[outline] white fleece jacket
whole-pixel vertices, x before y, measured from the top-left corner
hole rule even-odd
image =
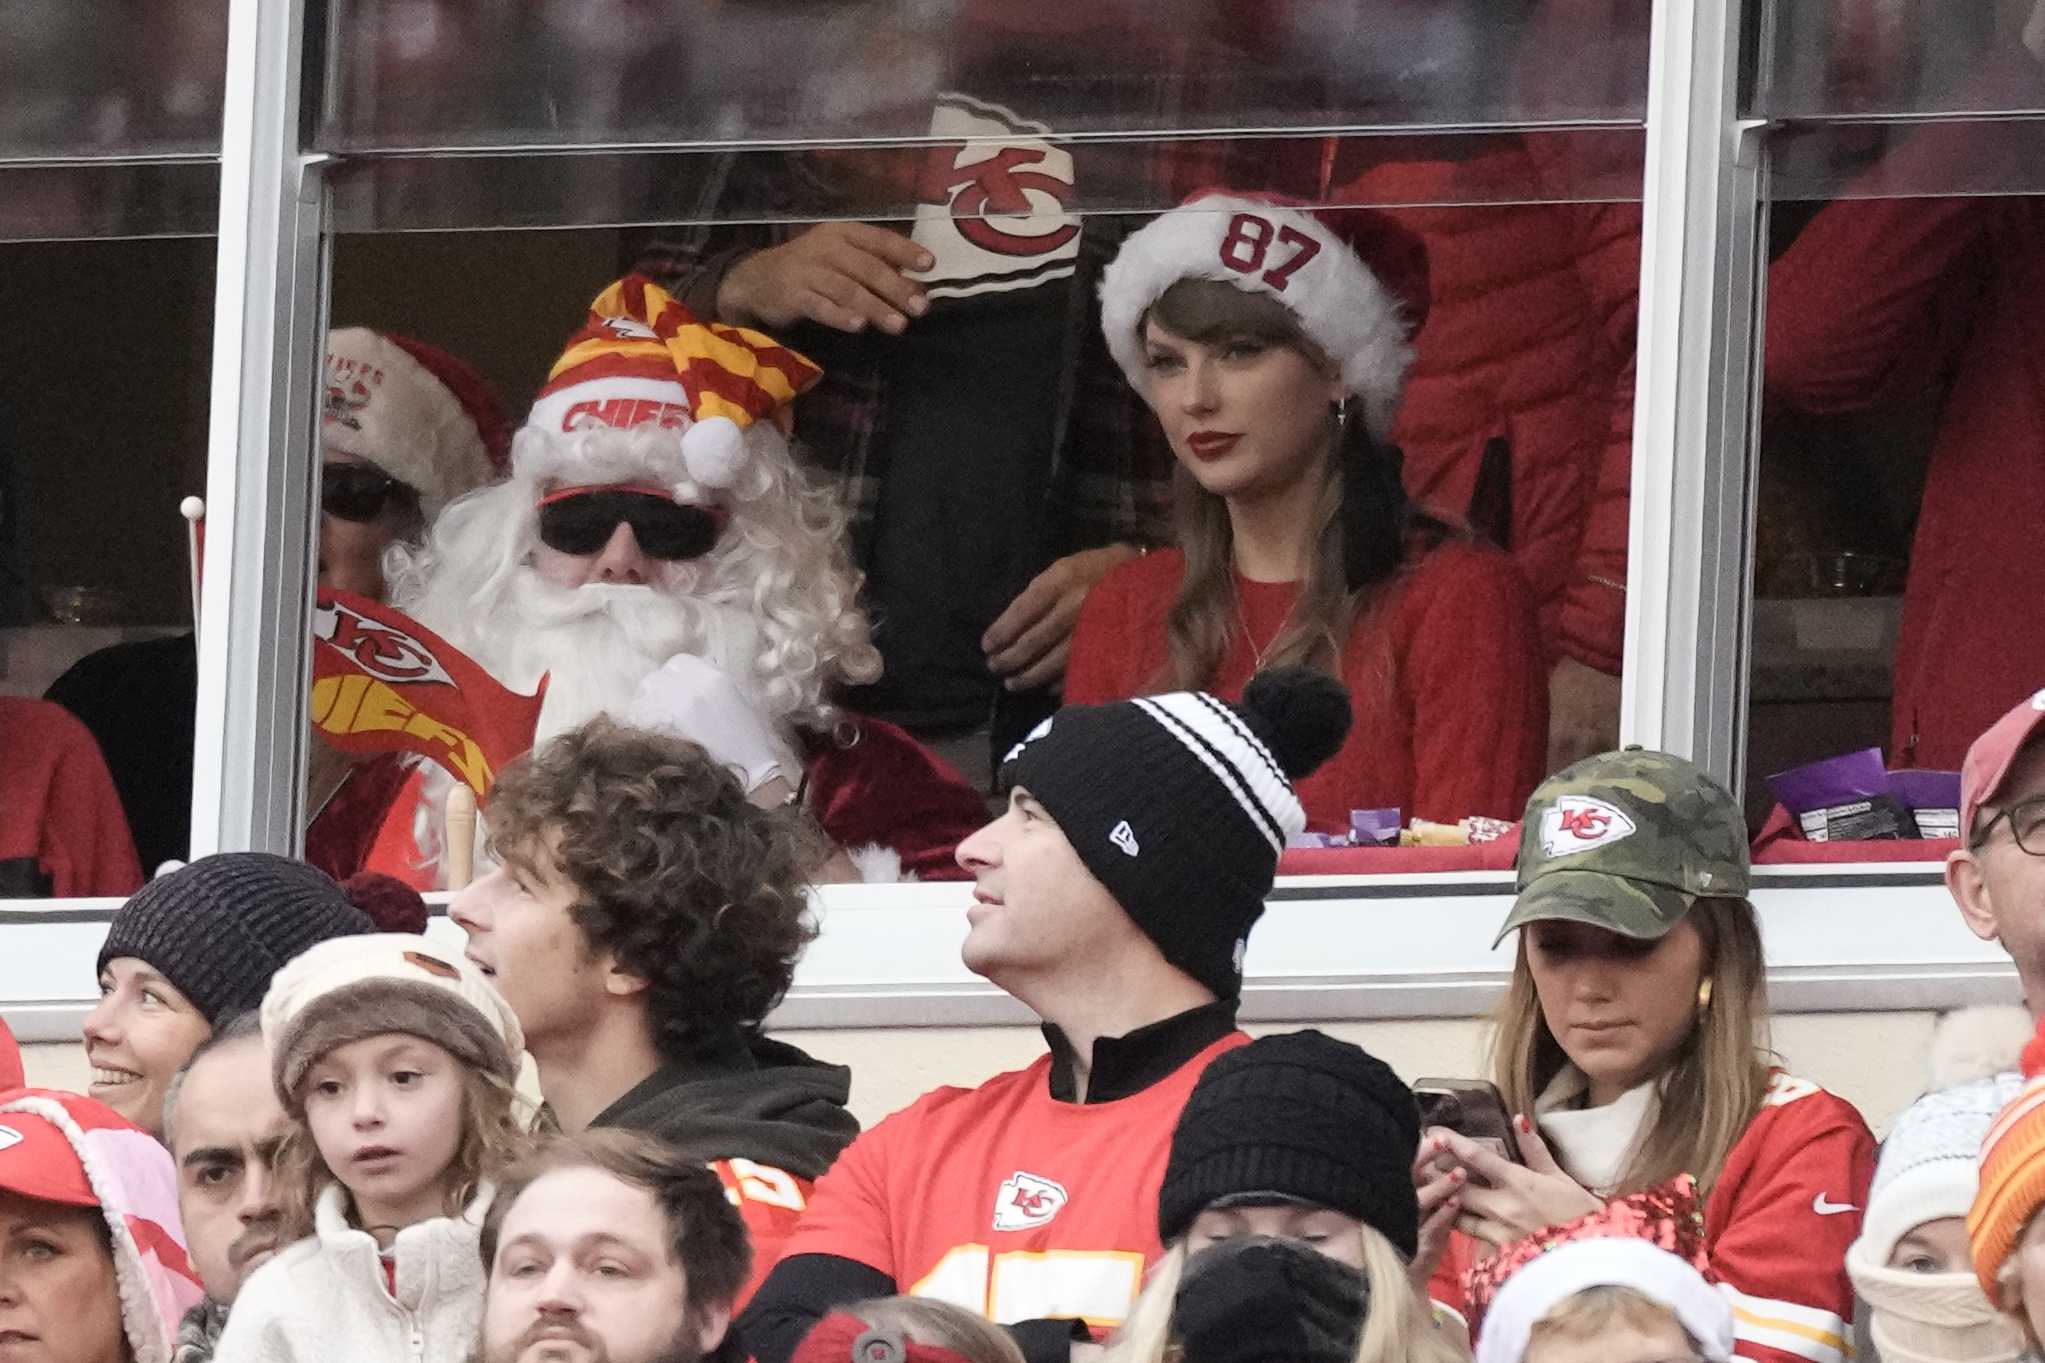
[[[491,1196],[487,1188],[456,1218],[436,1218],[402,1229],[394,1240],[395,1292],[390,1291],[374,1238],[346,1222],[342,1188],[336,1183],[322,1193],[315,1207],[316,1235],[289,1246],[250,1277],[237,1296],[213,1359],[220,1363],[463,1363],[474,1348],[481,1320],[486,1279],[479,1252],[480,1225]]]

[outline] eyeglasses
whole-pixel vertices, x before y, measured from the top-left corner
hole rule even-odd
[[[600,552],[610,541],[620,523],[629,524],[643,553],[664,561],[687,561],[711,552],[722,533],[728,517],[721,509],[677,502],[658,489],[627,485],[571,488],[542,497],[538,506],[538,531],[542,544],[565,555],[586,556]]]
[[[321,465],[320,505],[324,512],[341,520],[364,524],[376,521],[394,506],[417,506],[417,492],[410,486],[369,463],[326,462]]]
[[[1977,850],[1986,845],[1997,824],[2008,820],[2016,845],[2027,855],[2045,857],[2045,796],[2038,796],[2001,809],[1984,824],[1979,825],[1970,841],[1970,850]]]

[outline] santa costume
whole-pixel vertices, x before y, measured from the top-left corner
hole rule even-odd
[[[419,552],[395,554],[391,601],[521,693],[548,681],[535,744],[600,714],[689,736],[742,773],[750,790],[781,777],[869,879],[956,877],[955,844],[987,819],[986,803],[953,769],[894,726],[841,712],[829,699],[834,686],[872,681],[881,664],[857,600],[840,507],[799,472],[779,423],[789,402],[819,377],[815,366],[758,332],[702,323],[652,282],[633,274],[604,290],[555,367],[513,443],[510,478],[450,505]],[[429,771],[387,820],[372,864],[423,885],[438,883],[439,802],[452,779]],[[628,522],[641,551],[655,563],[651,579],[556,585],[533,566],[541,548],[591,558]]]

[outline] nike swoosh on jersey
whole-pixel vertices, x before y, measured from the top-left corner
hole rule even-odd
[[[1835,1215],[1856,1210],[1856,1206],[1852,1204],[1834,1203],[1828,1201],[1826,1194],[1820,1192],[1815,1197],[1811,1208],[1817,1214],[1823,1216]]]

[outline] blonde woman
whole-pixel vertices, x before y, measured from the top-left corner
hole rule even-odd
[[[1749,871],[1743,811],[1721,786],[1683,758],[1635,749],[1585,759],[1548,780],[1527,805],[1519,857],[1519,897],[1500,934],[1521,933],[1496,1045],[1496,1078],[1511,1111],[1524,1164],[1515,1164],[1445,1128],[1429,1129],[1413,1171],[1424,1219],[1419,1263],[1431,1267],[1452,1251],[1434,1279],[1435,1299],[1461,1309],[1460,1268],[1474,1256],[1473,1239],[1500,1246],[1599,1209],[1607,1198],[1655,1188],[1689,1173],[1704,1199],[1705,1251],[1735,1310],[1740,1357],[1766,1363],[1836,1363],[1846,1356],[1853,1295],[1843,1262],[1859,1228],[1874,1161],[1874,1140],[1856,1110],[1837,1097],[1772,1067],[1764,1036],[1768,1010],[1760,930],[1747,896]]]
[[[1419,1213],[1407,1172],[1419,1135],[1417,1110],[1410,1091],[1386,1065],[1352,1045],[1308,1031],[1264,1038],[1221,1055],[1204,1072],[1180,1116],[1159,1195],[1159,1231],[1168,1249],[1108,1353],[1109,1363],[1222,1363],[1282,1357],[1294,1363],[1446,1363],[1465,1356],[1453,1325],[1439,1325],[1409,1283],[1408,1261],[1416,1245]]]
[[[1298,790],[1314,830],[1347,832],[1352,810],[1398,807],[1405,815],[1450,822],[1475,814],[1512,819],[1546,767],[1547,689],[1534,605],[1511,560],[1410,501],[1401,480],[1402,455],[1386,438],[1411,354],[1407,339],[1429,304],[1424,246],[1386,218],[1365,210],[1316,209],[1261,196],[1203,193],[1130,236],[1102,279],[1102,322],[1110,352],[1156,416],[1175,457],[1177,545],[1121,565],[1089,593],[1073,637],[1063,699],[1089,705],[1177,689],[1201,689],[1233,700],[1258,670],[1299,663],[1339,676],[1350,692],[1354,719],[1344,748]]]

